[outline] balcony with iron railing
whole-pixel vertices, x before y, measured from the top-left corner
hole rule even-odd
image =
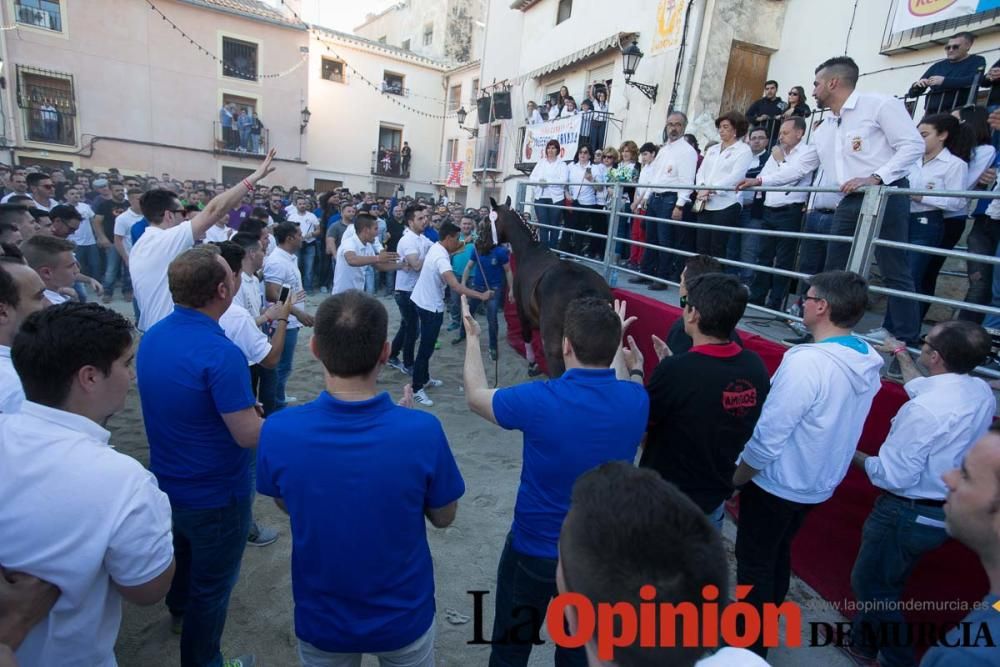
[[[396,149],[390,149],[380,148],[372,151],[371,166],[371,175],[405,179],[410,177],[410,166],[408,162],[404,163],[400,150]]]
[[[612,130],[621,128],[614,123],[614,115],[608,112],[588,111],[579,114],[580,120],[580,128],[577,143],[569,145],[563,145],[564,153],[563,159],[572,159],[579,147],[584,145],[596,150],[612,144],[617,145],[616,141],[618,138]],[[550,130],[559,120],[518,127],[517,152],[515,156],[514,168],[526,174],[530,173],[538,159],[543,156],[546,139],[540,138],[553,133]],[[539,138],[533,141],[530,151],[525,149],[526,135],[530,127]]]
[[[396,95],[404,97],[410,97],[410,89],[403,86],[401,83],[393,81],[383,81],[381,85],[381,92],[388,94]]]
[[[217,121],[213,121],[213,138],[212,151],[218,154],[225,154],[237,156],[248,155],[265,155],[269,149],[269,128],[261,128],[260,133],[255,135],[248,127],[242,133],[239,128],[225,128]]]
[[[59,107],[44,103],[40,105],[22,109],[24,121],[26,141],[72,146],[76,144],[75,115],[67,112]]]
[[[58,32],[62,32],[61,12],[57,4],[51,8],[27,6],[19,3],[15,5],[15,13],[17,23],[38,28],[46,29]],[[48,5],[54,3],[42,3]]]

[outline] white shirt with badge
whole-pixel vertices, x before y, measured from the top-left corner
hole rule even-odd
[[[444,274],[453,270],[450,256],[447,250],[439,242],[433,244],[428,251],[418,278],[410,297],[412,302],[423,310],[434,312],[444,312],[445,308],[444,300],[445,282],[443,278]]]
[[[145,331],[173,312],[174,305],[168,282],[167,274],[170,263],[186,250],[194,246],[194,240],[191,221],[184,221],[175,227],[164,229],[150,225],[132,248],[129,257],[129,266],[135,299],[140,310],[139,331]]]
[[[742,181],[753,159],[753,153],[749,146],[739,140],[724,149],[721,143],[713,145],[705,153],[703,161],[697,172],[696,182],[702,190],[716,187],[735,186]],[[739,194],[731,190],[717,190],[705,203],[705,210],[718,211],[739,203]],[[675,141],[687,144],[686,140],[680,139]],[[681,205],[679,196],[677,205]]]
[[[122,619],[122,597],[116,586],[135,587],[155,579],[169,567],[173,558],[171,505],[166,495],[159,490],[155,477],[136,460],[109,447],[110,432],[84,416],[25,401],[19,413],[0,415],[0,470],[11,471],[0,485],[0,536],[0,561],[4,568],[33,575],[58,587],[61,594],[47,616],[31,630],[15,654],[21,665],[112,667],[116,664],[114,647]]]
[[[923,158],[913,165],[909,174],[909,184],[911,188],[932,190],[955,191],[964,189],[968,171],[967,163],[951,153],[947,148],[943,148],[935,157],[925,162]],[[910,200],[910,213],[918,213],[939,210],[952,213],[965,210],[968,200],[960,197],[942,197],[930,195],[923,195],[920,201]]]
[[[884,184],[890,184],[908,175],[912,166],[924,153],[924,142],[901,100],[885,95],[862,93],[854,91],[844,103],[839,116],[831,114],[812,133],[810,143],[816,147],[823,168],[831,182],[838,188],[854,178],[866,178],[876,173]]]
[[[405,258],[411,255],[417,255],[418,261],[422,261],[434,243],[423,234],[417,234],[407,227],[397,246],[397,250],[402,266],[396,273],[395,290],[400,291],[412,292],[417,282],[420,272],[412,268],[405,262]]]
[[[801,141],[785,154],[783,160],[779,162],[771,155],[758,176],[763,186],[785,186],[806,187],[810,185],[819,161],[815,148]],[[806,202],[809,192],[796,192],[768,191],[765,196],[765,207],[772,208]]]
[[[25,399],[22,384],[12,362],[10,346],[0,345],[0,413],[9,413],[18,411]]]
[[[267,336],[255,322],[255,317],[245,308],[234,300],[230,306],[219,319],[219,324],[225,333],[226,337],[238,347],[247,359],[249,365],[259,364],[271,351],[271,343]]]
[[[371,243],[363,243],[356,234],[350,237],[343,238],[337,252],[331,295],[338,294],[353,289],[364,290],[366,266],[351,266],[345,258],[346,252],[351,252],[358,256],[373,257],[377,254],[374,247]]]

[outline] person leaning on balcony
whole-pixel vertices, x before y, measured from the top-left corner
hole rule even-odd
[[[883,665],[913,665],[915,660],[912,644],[904,634],[899,641],[879,645],[880,629],[898,627],[906,632],[903,616],[897,606],[911,571],[923,555],[946,542],[944,502],[948,491],[942,476],[965,457],[974,444],[990,428],[996,404],[990,386],[983,380],[969,374],[987,359],[990,349],[990,337],[980,325],[969,322],[947,321],[934,326],[924,339],[917,362],[930,373],[924,377],[903,344],[889,336],[879,348],[899,359],[909,400],[895,415],[888,436],[874,457],[857,450],[852,464],[866,474],[873,485],[882,491],[862,530],[862,541],[851,576],[854,597],[867,609],[853,619],[851,652],[858,657],[873,661],[880,652]]]
[[[552,227],[539,227],[540,241],[552,249],[556,246],[562,224],[562,210],[548,207],[555,205],[562,206],[565,198],[565,185],[568,181],[568,166],[560,158],[561,146],[555,138],[546,143],[544,157],[538,160],[529,177],[529,181],[544,184],[540,186],[535,184],[535,213],[539,224]]]
[[[986,62],[982,55],[969,55],[969,51],[974,43],[975,37],[971,32],[960,32],[950,38],[945,46],[946,58],[931,65],[919,80],[913,83],[911,89],[927,90],[925,109],[927,113],[947,112],[955,108],[965,105],[978,70],[986,70]]]
[[[909,187],[909,169],[922,158],[924,143],[902,101],[880,94],[856,92],[859,69],[851,57],[841,56],[828,59],[817,67],[813,94],[820,107],[829,107],[832,113],[812,134],[811,143],[817,150],[821,167],[829,178],[845,195],[836,208],[832,232],[837,235],[854,236],[866,186]],[[885,287],[911,293],[916,290],[907,263],[907,251],[876,245],[875,255]],[[888,332],[907,343],[916,343],[920,333],[919,306],[915,301],[899,297],[888,297],[887,316],[895,327]],[[891,241],[907,242],[909,238],[909,199],[906,195],[888,196],[879,237]],[[831,243],[827,251],[825,270],[846,268],[851,244]],[[877,330],[870,334],[879,338],[884,332]]]

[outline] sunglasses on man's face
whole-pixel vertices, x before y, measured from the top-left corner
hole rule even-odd
[[[949,44],[944,46],[944,49],[947,51],[959,50],[961,46],[962,45],[954,44]]]

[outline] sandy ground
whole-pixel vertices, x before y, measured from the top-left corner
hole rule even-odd
[[[451,346],[452,333],[442,328],[441,347],[431,360],[431,374],[446,384],[431,392],[436,404],[429,410],[441,419],[467,486],[455,523],[443,531],[428,526],[429,540],[434,559],[437,603],[437,664],[457,667],[487,665],[489,647],[467,645],[474,635],[471,621],[455,624],[446,619],[449,609],[471,618],[473,614],[473,598],[466,591],[489,590],[484,621],[486,637],[492,624],[492,595],[500,551],[510,525],[521,466],[521,436],[488,423],[467,409],[461,387],[464,345]],[[291,667],[298,664],[291,592],[289,523],[269,498],[258,497],[254,508],[258,522],[277,528],[281,536],[275,544],[262,548],[247,547],[240,577],[232,596],[222,646],[226,657],[253,651],[263,667]],[[169,632],[169,616],[163,604],[142,608],[127,604],[115,654],[123,667],[179,664],[179,638]],[[120,451],[148,464],[148,452],[137,395],[133,388],[125,410],[111,419],[112,443]],[[302,401],[310,401],[323,389],[319,364],[307,353],[308,334],[300,337],[288,394]],[[853,665],[834,648],[774,649],[769,656],[772,665]],[[527,381],[525,361],[505,345],[500,345],[500,386]],[[398,399],[406,378],[393,369],[384,369],[378,384]],[[820,600],[813,590],[795,578],[788,598],[802,603]],[[553,646],[549,642],[533,651],[531,666],[552,665]],[[731,569],[735,575],[735,561],[731,553],[736,528],[728,518],[725,533]],[[804,620],[842,620],[835,612],[804,612]],[[399,314],[391,298],[382,298],[390,314],[390,333],[396,330]],[[118,301],[113,306],[131,316],[131,306]],[[315,295],[307,304],[314,310],[323,295]],[[494,369],[487,358],[487,378],[494,381]],[[368,656],[365,666],[377,663]]]

